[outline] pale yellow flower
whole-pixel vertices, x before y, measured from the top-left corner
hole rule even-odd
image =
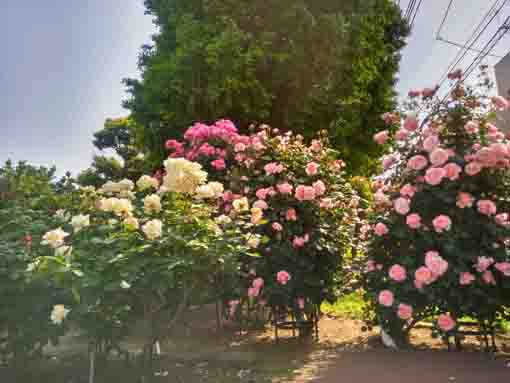
[[[235,210],[235,211],[240,212],[247,211],[249,208],[249,203],[247,198],[246,197],[242,197],[244,198],[237,199],[233,201],[232,205]]]
[[[161,237],[162,233],[162,227],[163,225],[161,221],[157,219],[153,219],[155,220],[148,221],[144,226],[143,224],[142,231],[144,232],[148,239],[153,240],[158,238]]]
[[[263,218],[263,210],[260,208],[252,208],[251,211],[251,222],[254,224],[258,224]]]
[[[70,234],[65,232],[60,228],[47,232],[42,238],[43,239],[42,244],[52,246],[50,247],[56,248],[63,245],[64,243],[64,239]]]
[[[126,199],[118,199],[114,198],[112,204],[112,211],[118,216],[126,216],[131,215],[131,214],[133,210],[133,206],[130,200]]]
[[[126,229],[134,231],[139,229],[139,223],[138,219],[132,216],[129,216],[124,219],[123,223],[126,228]]]
[[[71,225],[72,225],[75,232],[76,233],[83,229],[84,228],[90,226],[90,217],[89,215],[85,215],[79,214],[81,215],[74,216],[71,220]]]
[[[159,186],[159,182],[156,178],[146,175],[142,175],[139,179],[136,184],[139,190],[142,191],[153,188],[153,189],[157,190]]]
[[[159,196],[155,194],[151,194],[153,195],[146,196],[143,201],[144,203],[144,210],[146,214],[157,213],[159,213],[162,209],[161,200]]]
[[[164,163],[166,174],[163,180],[163,185],[166,191],[170,191],[175,192],[191,194],[195,192],[196,188],[201,184],[207,180],[207,173],[202,170],[202,166],[197,163],[189,161],[183,158],[169,158]]]
[[[67,316],[70,311],[70,310],[65,308],[65,306],[61,304],[54,306],[50,317],[52,322],[56,325],[60,325]]]

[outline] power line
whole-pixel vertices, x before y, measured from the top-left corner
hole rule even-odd
[[[406,9],[405,16],[405,18],[409,20],[411,15],[414,10],[415,4],[416,4],[416,0],[410,0]]]
[[[496,0],[492,7],[486,14],[482,20],[472,33],[471,37],[467,40],[465,49],[458,52],[456,56],[450,64],[445,73],[442,77],[439,83],[440,88],[444,83],[448,77],[448,74],[462,61],[469,51],[469,50],[473,49],[473,45],[477,42],[485,31],[494,20],[499,13],[508,2],[510,0],[505,0],[500,4],[498,9],[495,9],[497,4],[498,4],[499,0]],[[478,34],[474,37],[477,32],[482,26],[485,21],[491,14],[493,13],[489,20],[485,24],[485,25]]]
[[[454,0],[450,0],[446,10],[443,18],[436,34],[436,39],[438,39],[440,35],[445,23],[447,19],[452,6]]]
[[[414,25],[414,22],[419,11],[423,0],[419,0],[419,2],[415,9],[414,14],[411,21],[410,25],[411,29]]]
[[[465,45],[446,39],[443,38],[439,36],[435,38],[437,39],[435,40],[448,44],[461,48],[466,49],[468,49],[474,52],[481,52],[481,50],[479,49],[474,48],[470,48],[466,45]],[[490,54],[488,55],[494,57],[498,58],[502,58],[505,57],[500,55],[494,54]]]

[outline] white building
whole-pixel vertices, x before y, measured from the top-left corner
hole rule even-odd
[[[498,94],[504,97],[510,98],[510,52],[499,62],[495,65],[495,69],[496,81],[498,90]],[[506,132],[510,132],[510,111],[506,111],[498,114],[498,127],[502,130]]]

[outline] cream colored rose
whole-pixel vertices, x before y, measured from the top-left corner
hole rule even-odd
[[[222,184],[218,182],[211,182],[204,185],[198,186],[195,192],[195,196],[198,198],[203,199],[215,199],[221,197],[224,190]]]
[[[162,209],[160,196],[153,194],[152,195],[146,196],[143,201],[144,203],[144,210],[146,214],[157,213],[159,213]]]
[[[251,211],[251,222],[254,224],[258,224],[263,218],[263,210],[259,208],[252,208]]]
[[[232,220],[229,216],[223,215],[221,215],[217,217],[216,216],[215,221],[219,224],[229,224],[233,221]]]
[[[133,206],[130,200],[126,199],[118,199],[114,198],[112,204],[112,211],[118,216],[126,216],[131,215],[131,214],[133,210]]]
[[[142,191],[153,188],[153,189],[157,190],[159,186],[159,182],[156,178],[148,176],[149,175],[144,175],[139,178],[139,179],[136,184],[139,190]]]
[[[164,163],[166,174],[163,180],[163,185],[166,191],[170,191],[175,192],[191,194],[195,192],[196,188],[207,180],[207,173],[202,170],[202,166],[197,163],[189,161],[183,158],[169,158]]]
[[[161,237],[162,233],[162,227],[163,225],[161,221],[157,219],[153,219],[155,220],[148,221],[144,226],[143,224],[142,231],[144,232],[148,239],[153,240],[158,238]]]
[[[124,219],[123,223],[126,228],[126,229],[134,231],[139,229],[139,223],[138,219],[132,216],[129,216]]]
[[[59,304],[54,306],[50,317],[52,322],[56,325],[60,325],[67,316],[70,311],[69,309],[66,309],[64,305]]]
[[[44,245],[48,245],[54,248],[56,248],[63,245],[64,243],[64,239],[70,234],[65,232],[60,228],[47,232],[43,237],[43,241],[41,243]]]
[[[250,236],[247,241],[247,245],[252,248],[256,248],[258,247],[260,243],[260,239],[256,236]]]
[[[76,233],[83,229],[84,228],[90,226],[90,217],[89,215],[85,215],[79,214],[81,215],[74,216],[71,220],[71,225],[72,225],[75,232]]]
[[[98,192],[103,193],[119,193],[123,191],[130,191],[134,189],[134,183],[128,179],[124,179],[119,182],[107,181],[98,191]]]
[[[232,205],[235,210],[235,211],[240,212],[247,211],[249,208],[249,203],[247,198],[246,197],[242,197],[244,198],[237,199],[233,201]]]

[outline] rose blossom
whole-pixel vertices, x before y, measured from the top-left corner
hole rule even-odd
[[[397,264],[392,266],[389,270],[389,277],[393,280],[397,282],[402,282],[406,280],[406,269],[402,266]]]
[[[397,198],[394,202],[394,208],[397,213],[401,215],[406,215],[410,210],[410,203],[408,199],[400,197],[401,198]]]
[[[492,272],[488,270],[487,270],[483,272],[482,277],[483,281],[487,284],[492,285],[496,285],[496,282],[494,276]]]
[[[474,134],[478,133],[479,129],[479,127],[478,123],[473,121],[470,121],[465,124],[465,131],[470,134]]]
[[[510,263],[508,262],[504,262],[500,263],[496,263],[494,266],[497,270],[501,272],[504,276],[509,277],[510,277]]]
[[[396,160],[395,156],[391,155],[388,155],[383,157],[382,161],[383,169],[387,171]]]
[[[295,198],[300,201],[308,200],[312,200],[315,198],[316,194],[315,190],[312,186],[308,186],[300,185],[296,188],[295,194]]]
[[[472,274],[468,272],[461,272],[460,275],[460,285],[464,286],[466,285],[470,285],[474,280],[475,282],[476,277]]]
[[[314,162],[311,162],[307,164],[305,170],[307,175],[311,176],[317,174],[319,166],[320,165]]]
[[[291,278],[290,274],[286,271],[282,270],[277,273],[277,277],[276,278],[278,283],[282,285],[286,285]]]
[[[323,181],[319,180],[312,184],[312,185],[315,191],[315,195],[318,196],[320,196],[324,194],[326,190],[326,187]]]
[[[224,160],[224,159],[219,158],[221,159],[217,159],[211,162],[211,165],[217,170],[223,170],[226,168],[226,164]]]
[[[458,195],[457,200],[457,206],[462,209],[468,207],[472,207],[474,201],[474,197],[469,193],[464,192],[460,192]]]
[[[473,176],[479,173],[482,169],[482,165],[478,162],[472,162],[465,166],[465,171],[467,175],[472,176]]]
[[[404,129],[401,129],[397,131],[395,135],[395,139],[398,141],[403,141],[407,139],[410,133],[410,132]]]
[[[316,152],[320,152],[322,149],[322,145],[320,140],[314,139],[311,143],[311,147],[312,151]]]
[[[406,196],[412,198],[416,192],[416,187],[415,187],[410,184],[406,184],[400,189],[400,193],[402,196]]]
[[[297,220],[297,216],[296,211],[294,208],[289,208],[286,213],[286,220],[289,221],[295,221]]]
[[[261,188],[257,190],[255,194],[256,194],[257,198],[261,200],[265,200],[266,199],[269,192],[269,189],[263,188]]]
[[[432,221],[435,231],[439,233],[446,231],[449,231],[451,227],[451,220],[448,216],[444,215],[439,215]]]
[[[477,258],[477,263],[475,266],[475,267],[477,271],[482,273],[484,272],[495,262],[493,258],[491,257],[481,256]]]
[[[509,104],[510,105],[508,100],[501,96],[496,96],[492,97],[492,102],[496,107],[497,109],[501,110],[505,110],[509,108]]]
[[[377,223],[374,228],[374,233],[378,236],[382,236],[388,233],[389,231],[387,227],[384,223]]]
[[[264,169],[267,175],[277,174],[283,172],[284,168],[283,165],[273,162],[274,163],[269,163],[264,166]]]
[[[365,267],[365,272],[372,272],[376,270],[375,261],[373,260],[368,260]]]
[[[249,287],[247,293],[248,296],[253,298],[258,296],[260,292],[259,289],[258,289],[254,287]]]
[[[329,209],[333,207],[333,200],[330,198],[324,198],[320,200],[320,205],[319,203],[320,208]]]
[[[435,149],[437,148],[437,147],[440,143],[438,136],[434,135],[432,135],[430,136],[424,140],[423,145],[423,147],[426,151],[431,152]]]
[[[282,194],[291,194],[293,189],[293,186],[288,183],[284,183],[282,184],[278,184],[277,187],[278,191]]]
[[[254,208],[258,208],[262,210],[264,210],[268,209],[268,204],[263,200],[257,200],[253,205]]]
[[[412,306],[402,303],[398,305],[398,315],[400,319],[404,320],[408,320],[412,317],[413,311],[413,310]]]
[[[412,229],[419,229],[421,226],[421,218],[419,214],[414,213],[409,215],[406,218],[406,224]]]
[[[391,307],[393,304],[394,300],[394,296],[392,292],[388,290],[384,290],[379,293],[378,300],[380,304],[387,307]]]
[[[385,130],[378,133],[373,136],[374,141],[380,145],[382,145],[388,140],[389,136],[388,131]]]
[[[442,168],[430,168],[426,171],[425,178],[425,182],[430,185],[434,186],[439,185],[447,174],[446,170]]]
[[[456,324],[456,323],[450,315],[446,314],[440,314],[437,320],[437,323],[440,329],[446,332],[448,332],[455,328]]]
[[[434,279],[433,275],[431,270],[425,266],[420,266],[415,272],[415,280],[421,285],[426,285],[431,283]]]
[[[500,213],[495,216],[495,222],[499,225],[503,226],[507,226],[509,224],[508,219],[509,221],[509,214],[507,213]]]
[[[450,180],[454,181],[458,179],[461,172],[462,172],[462,168],[458,165],[454,163],[450,163],[444,166],[444,170],[446,171],[446,175]]]
[[[448,262],[441,257],[438,252],[434,251],[427,251],[425,258],[425,264],[430,271],[437,276],[441,276],[447,271],[448,267]]]
[[[424,156],[420,155],[416,155],[409,159],[407,163],[407,167],[410,169],[415,170],[421,170],[425,168],[428,164],[428,160]]]
[[[405,119],[404,124],[404,128],[409,131],[415,131],[418,127],[418,123],[417,119],[413,116],[409,116]]]
[[[496,214],[497,210],[496,206],[494,202],[490,200],[479,200],[477,203],[477,208],[480,213],[488,216]]]
[[[440,148],[436,148],[430,153],[429,158],[432,165],[437,166],[441,166],[446,163],[447,159],[448,160],[449,156],[448,152],[445,150]]]

